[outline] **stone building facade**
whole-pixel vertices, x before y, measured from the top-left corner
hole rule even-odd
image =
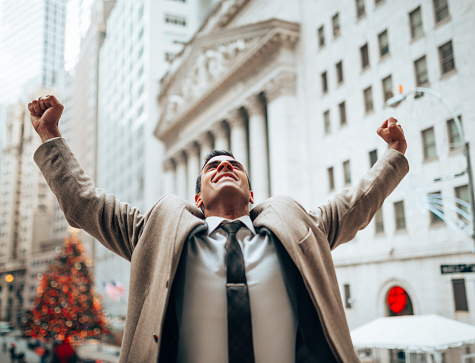
[[[30,291],[27,287],[29,261],[32,251],[38,251],[51,241],[53,210],[54,201],[53,195],[33,160],[32,155],[41,142],[39,137],[32,128],[26,106],[20,103],[7,106],[6,130],[3,140],[3,149],[0,200],[0,320],[9,321],[15,324],[19,322],[30,302]]]

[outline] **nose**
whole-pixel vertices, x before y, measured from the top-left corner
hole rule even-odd
[[[234,169],[231,163],[226,160],[224,160],[218,165],[217,170],[218,172],[224,169],[225,170],[233,171]]]

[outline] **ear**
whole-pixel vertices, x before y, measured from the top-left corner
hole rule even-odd
[[[201,197],[201,193],[199,193],[195,195],[195,204],[197,208],[199,208],[203,205],[203,201]]]
[[[254,202],[254,198],[253,193],[251,190],[250,193],[249,203],[253,204]]]

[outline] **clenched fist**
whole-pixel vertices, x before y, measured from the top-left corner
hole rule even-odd
[[[31,123],[35,130],[41,138],[43,142],[54,137],[60,137],[61,135],[58,128],[59,120],[62,114],[64,107],[57,99],[54,95],[48,95],[45,97],[41,97],[37,100],[34,100],[27,105],[30,112]]]
[[[382,139],[388,143],[389,147],[400,152],[404,155],[407,148],[407,144],[403,130],[401,125],[397,124],[397,120],[391,116],[389,119],[385,120],[381,126],[377,129],[377,133]]]

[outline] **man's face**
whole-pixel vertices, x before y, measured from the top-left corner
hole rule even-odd
[[[253,203],[253,193],[249,189],[248,179],[244,168],[241,163],[229,156],[223,155],[219,155],[209,160],[207,164],[203,167],[201,175],[201,192],[195,196],[195,202],[197,207],[204,206],[205,209],[218,201],[221,203],[229,200],[230,203],[239,203],[247,206],[248,202]]]

